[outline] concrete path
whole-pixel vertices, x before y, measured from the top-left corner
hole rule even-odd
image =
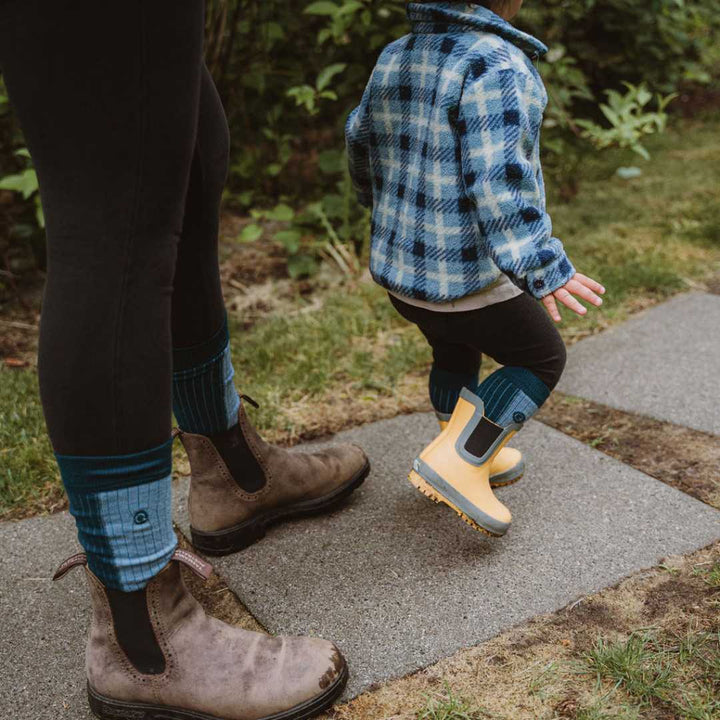
[[[405,480],[414,455],[437,433],[433,416],[418,414],[372,424],[343,433],[336,439],[357,442],[367,449],[373,464],[373,473],[347,507],[331,515],[274,528],[262,542],[237,555],[211,561],[259,621],[273,632],[319,635],[336,641],[347,654],[353,671],[348,694],[357,694],[373,683],[404,675],[538,614],[561,608],[577,597],[614,583],[632,572],[658,563],[665,555],[688,552],[720,538],[720,513],[676,490],[539,423],[530,423],[516,443],[527,454],[529,469],[521,483],[498,492],[514,513],[514,524],[506,538],[493,540],[470,529],[445,507],[432,504]]]
[[[581,342],[570,348],[568,365],[558,390],[586,398],[620,409],[643,414],[677,424],[720,435],[720,392],[717,388],[717,379],[720,375],[720,296],[703,293],[690,293],[675,298],[636,316],[616,327]]]
[[[87,720],[93,716],[87,709],[84,681],[84,654],[89,615],[89,601],[82,572],[76,571],[60,582],[52,583],[50,579],[56,568],[65,558],[77,551],[74,522],[69,515],[64,513],[50,517],[36,518],[20,522],[0,523],[0,623],[0,716],[15,720]]]
[[[719,512],[548,427],[532,421],[516,441],[528,458],[528,475],[517,485],[498,492],[514,513],[514,524],[506,538],[492,540],[468,528],[448,509],[431,503],[408,484],[405,477],[414,456],[437,433],[433,417],[422,414],[396,418],[348,431],[336,439],[361,443],[372,457],[373,473],[347,506],[329,516],[297,522],[273,529],[265,540],[242,553],[215,561],[216,568],[259,620],[272,632],[311,633],[334,639],[347,653],[353,672],[347,695],[429,664],[463,647],[471,646],[537,614],[558,609],[579,596],[600,589],[671,554],[686,553],[720,538]],[[0,678],[0,712],[17,720],[89,720],[84,697],[84,648],[88,617],[88,600],[81,572],[53,585],[49,579],[56,565],[76,550],[74,525],[67,513],[15,523],[0,523]],[[720,410],[713,384],[720,373],[720,297],[694,293],[670,301],[572,348],[563,391],[720,435]],[[188,529],[183,492],[176,494],[176,518]]]
[[[471,646],[539,613],[559,608],[578,596],[599,589],[670,554],[687,552],[720,538],[720,513],[547,427],[532,422],[518,439],[531,464],[525,479],[500,493],[515,513],[515,523],[507,537],[495,541],[470,530],[447,509],[431,504],[404,480],[413,455],[436,431],[430,415],[412,415],[370,425],[343,434],[339,439],[361,442],[369,450],[375,470],[347,506],[331,515],[274,528],[263,542],[233,557],[215,560],[216,567],[260,621],[273,632],[312,633],[335,639],[349,656],[353,672],[348,694],[356,694],[372,684],[423,667],[461,647]],[[0,642],[0,711],[16,720],[89,720],[84,694],[83,654],[89,607],[83,574],[77,571],[54,585],[49,579],[56,566],[76,549],[73,520],[65,514],[0,525],[0,616],[3,622]],[[182,492],[177,494],[180,521],[184,505]]]

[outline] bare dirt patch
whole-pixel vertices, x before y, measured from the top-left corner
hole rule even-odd
[[[716,275],[707,282],[707,291],[713,294],[720,295],[720,275]]]
[[[605,453],[693,496],[720,509],[720,443],[715,436],[673,424],[618,410],[579,398],[554,393],[535,418]]]
[[[39,281],[15,289],[7,293],[4,300],[0,300],[0,361],[9,367],[28,367],[35,366],[39,328],[39,309],[42,290],[42,286]]]
[[[221,266],[221,277],[224,283],[250,285],[264,282],[270,279],[287,278],[287,256],[282,247],[274,243],[265,241],[243,244],[235,244],[230,248],[226,246],[223,252],[224,257]]]

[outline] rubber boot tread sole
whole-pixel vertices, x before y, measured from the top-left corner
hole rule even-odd
[[[512,479],[504,482],[493,482],[491,479],[490,484],[491,488],[495,489],[496,488],[501,488],[510,486],[516,483],[524,477],[524,473]]]
[[[500,537],[502,536],[488,530],[480,525],[461,510],[454,504],[439,493],[416,472],[412,470],[408,477],[409,482],[418,490],[423,494],[438,504],[445,504],[457,513],[464,522],[474,529],[491,537]],[[512,482],[506,484],[512,484]]]

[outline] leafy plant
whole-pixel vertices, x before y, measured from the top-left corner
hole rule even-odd
[[[368,217],[343,190],[344,172],[334,161],[343,146],[343,125],[349,111],[358,102],[380,48],[409,31],[404,0],[302,0],[294,4],[276,0],[207,0],[205,59],[221,94],[232,132],[232,151],[226,201],[237,208],[274,207],[278,199],[298,210],[319,203],[323,214],[295,210],[303,219],[300,240],[292,233],[282,241],[317,259],[322,253],[317,247],[309,251],[305,234],[320,233],[322,243],[333,237],[325,221],[354,255],[360,257]],[[659,132],[666,120],[664,108],[647,103],[614,123],[596,101],[607,88],[625,100],[629,90],[622,82],[662,93],[664,99],[684,83],[712,83],[720,66],[720,17],[714,0],[578,0],[545,0],[541,3],[527,3],[517,20],[519,27],[547,41],[552,51],[538,64],[548,89],[549,100],[543,134],[544,165],[568,200],[577,192],[578,167],[592,147],[619,145],[642,153],[646,131]],[[36,228],[34,217],[38,210],[36,191],[24,200],[32,179],[27,159],[12,154],[25,144],[0,82],[0,174],[17,194],[16,208],[3,207],[0,219],[1,250]],[[604,108],[617,112],[609,95]],[[15,232],[20,215],[23,232]],[[284,229],[295,230],[295,219]]]
[[[343,72],[347,66],[345,63],[335,63],[323,69],[318,75],[314,87],[307,84],[293,87],[287,91],[287,95],[294,98],[298,106],[303,106],[310,115],[316,115],[319,111],[320,100],[327,99],[335,101],[338,97],[336,92],[327,88],[334,76]]]
[[[288,255],[288,271],[292,278],[313,274],[317,269],[317,260],[321,258],[336,266],[346,277],[357,276],[361,270],[360,258],[363,254],[369,227],[368,212],[357,204],[348,172],[344,153],[326,151],[317,162],[326,174],[342,173],[341,179],[336,184],[336,192],[328,192],[320,199],[308,204],[298,212],[286,203],[281,203],[270,209],[253,209],[250,214],[255,221],[244,228],[237,239],[242,242],[257,241],[265,232],[263,225],[272,229],[273,239],[283,245]]]
[[[16,156],[27,159],[27,167],[20,172],[0,178],[0,190],[9,190],[20,194],[25,201],[32,198],[35,204],[35,216],[39,227],[44,228],[45,224],[43,211],[39,193],[39,186],[36,172],[32,166],[29,152],[26,148],[22,148],[15,152]]]
[[[600,104],[600,109],[610,124],[610,128],[604,128],[590,120],[576,119],[575,124],[584,129],[583,136],[587,138],[599,149],[615,146],[630,149],[649,161],[650,156],[646,148],[642,145],[641,140],[646,136],[664,131],[667,123],[667,115],[665,111],[668,105],[678,95],[674,93],[664,97],[657,95],[657,110],[651,112],[646,108],[654,96],[643,82],[638,86],[623,82],[627,90],[624,95],[614,90],[606,90],[608,102]]]
[[[357,0],[343,0],[343,2],[337,3],[330,0],[317,0],[312,2],[305,8],[304,13],[309,15],[324,16],[328,19],[328,24],[318,32],[317,41],[320,46],[329,40],[331,40],[338,44],[343,44],[349,42],[349,31],[358,20],[368,27],[372,21],[372,14],[364,3]]]

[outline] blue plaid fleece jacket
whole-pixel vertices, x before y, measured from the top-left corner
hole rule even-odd
[[[477,292],[497,281],[502,271],[516,284],[540,299],[566,283],[575,273],[559,239],[552,237],[539,156],[539,135],[548,95],[532,62],[548,48],[481,5],[453,2],[409,3],[412,32],[384,48],[359,105],[351,114],[345,128],[351,174],[360,202],[372,209],[371,274],[380,285],[400,295],[442,304]]]

